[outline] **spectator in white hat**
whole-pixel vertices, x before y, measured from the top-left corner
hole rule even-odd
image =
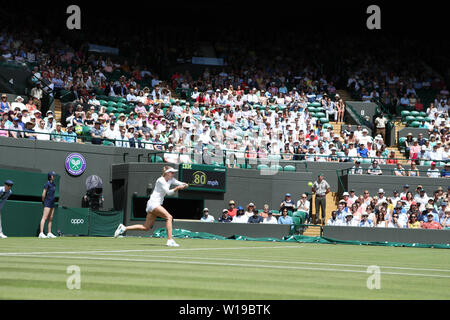
[[[378,191],[378,196],[373,198],[377,200],[377,206],[378,206],[384,202],[386,202],[387,201],[385,196],[385,192],[384,189],[380,188]]]
[[[204,208],[203,211],[203,215],[200,220],[200,221],[205,222],[214,222],[215,220],[213,216],[211,215],[209,215],[209,210],[208,208]]]
[[[19,110],[21,111],[25,109],[26,109],[25,103],[24,105],[23,103],[24,99],[20,96],[17,96],[14,103],[13,101],[11,104],[11,110],[15,110],[17,108],[21,109]]]
[[[250,202],[247,206],[247,209],[244,214],[249,218],[250,217],[254,215],[253,211],[255,208],[255,207],[254,203]]]

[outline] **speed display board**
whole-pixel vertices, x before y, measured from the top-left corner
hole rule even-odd
[[[186,190],[194,190],[212,192],[217,192],[226,193],[226,167],[215,166],[213,165],[189,164],[179,164],[179,180],[189,184],[189,188]]]

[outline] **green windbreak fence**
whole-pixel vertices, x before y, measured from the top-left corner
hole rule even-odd
[[[58,207],[55,211],[55,216],[58,217],[58,229],[62,235],[72,235],[87,236],[89,235],[90,217],[88,208],[76,208]]]
[[[56,207],[52,225],[52,233],[56,235],[99,236],[104,236],[111,237],[119,224],[123,222],[123,211],[115,211],[101,212],[93,211],[87,208],[76,208]],[[43,206],[41,202],[21,201],[7,200],[1,212],[2,214],[2,225],[4,233],[10,237],[36,237],[39,233],[39,229],[43,211]],[[44,229],[44,233],[48,232],[46,223]]]
[[[12,197],[18,196],[23,197],[37,197],[41,198],[43,190],[44,185],[48,180],[48,173],[42,173],[23,171],[16,170],[0,169],[0,185],[3,185],[3,182],[8,179],[12,180],[14,183],[12,190]],[[55,179],[56,190],[55,193],[55,197],[59,199],[59,193],[60,177],[58,174]]]
[[[27,237],[39,235],[39,227],[43,212],[43,205],[41,202],[19,201],[7,200],[1,211],[1,215],[3,232],[8,236]],[[52,227],[52,233],[56,235],[57,234],[58,220],[58,215],[55,214]],[[45,234],[47,232],[47,223],[44,229]]]
[[[218,240],[233,240],[256,241],[285,242],[311,243],[330,244],[340,244],[365,245],[399,247],[433,248],[450,249],[450,244],[430,244],[410,243],[388,242],[381,242],[353,241],[340,240],[322,237],[314,237],[299,235],[286,236],[282,239],[272,238],[254,238],[238,235],[234,235],[229,237],[225,237],[207,233],[199,232],[192,232],[188,230],[180,229],[173,229],[173,237],[178,238],[203,239]],[[152,237],[161,238],[167,237],[167,233],[165,228],[159,228],[153,233]]]
[[[95,211],[89,210],[89,236],[109,236],[107,237],[113,236],[115,231],[119,224],[123,223],[123,211],[107,211],[109,212],[101,211]]]

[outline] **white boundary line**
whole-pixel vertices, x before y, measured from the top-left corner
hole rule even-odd
[[[104,250],[80,251],[60,251],[38,252],[10,252],[0,253],[0,256],[30,255],[49,254],[88,254],[103,253],[136,252],[144,252],[177,251],[186,251],[209,250],[230,250],[263,249],[267,249],[290,248],[304,248],[301,246],[292,245],[290,246],[282,246],[260,247],[239,247],[219,248],[221,247],[213,248],[187,248],[176,249],[172,248],[162,249],[141,249],[119,250],[112,250],[108,251]]]
[[[103,250],[81,251],[60,251],[38,252],[20,252],[0,253],[0,256],[35,256],[49,254],[81,254],[104,255],[128,257],[146,257],[142,255],[119,254],[121,253],[136,252],[170,252],[177,251],[175,252],[194,251],[227,250],[266,249],[285,248],[303,248],[305,247],[292,245],[290,246],[253,247],[241,247],[219,248],[183,248],[177,249],[173,248],[161,249],[140,249],[118,250]],[[215,258],[197,257],[182,257],[174,255],[175,256],[151,256],[154,257],[164,258],[187,259],[212,260],[257,262],[264,263],[274,263],[297,264],[325,266],[356,267],[362,267],[367,268],[367,265],[348,264],[339,264],[315,262],[297,261],[283,261],[247,259],[225,258],[219,257]],[[432,271],[441,272],[450,272],[450,270],[444,269],[436,269],[416,267],[379,266],[382,268],[388,269],[409,270]]]
[[[315,265],[332,266],[353,267],[357,267],[368,268],[370,265],[362,265],[342,264],[322,263],[299,261],[293,261],[271,260],[241,259],[235,258],[225,258],[219,257],[215,258],[199,257],[191,257],[169,256],[156,256],[152,255],[151,258],[161,258],[184,259],[214,260],[233,261],[240,261],[260,263],[275,263],[296,264]],[[450,272],[450,269],[439,269],[419,268],[388,266],[380,266],[378,267],[388,269],[411,270],[429,271],[444,272]],[[125,254],[127,255],[120,254],[108,253],[100,253],[96,255],[107,256],[135,257],[139,257],[146,258],[142,255]]]
[[[134,262],[166,263],[173,264],[191,264],[202,265],[223,266],[227,267],[230,266],[245,267],[256,268],[279,269],[304,270],[319,271],[334,271],[338,272],[361,273],[367,274],[367,271],[342,269],[322,268],[315,268],[291,266],[262,265],[247,264],[225,263],[208,262],[198,261],[172,261],[153,259],[126,259],[112,258],[90,257],[70,257],[66,256],[44,255],[28,255],[25,257],[44,258],[53,258],[77,260],[99,260],[108,261],[127,262],[125,261]],[[396,275],[420,277],[443,278],[450,278],[450,275],[441,275],[427,274],[392,272],[380,272],[385,275]]]

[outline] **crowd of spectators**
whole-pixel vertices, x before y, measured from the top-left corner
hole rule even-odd
[[[294,211],[299,211],[305,214],[305,223],[309,222],[310,201],[306,199],[308,195],[304,194],[300,195],[300,199],[296,202],[292,199],[291,193],[287,193],[284,199],[277,210],[270,210],[269,204],[264,204],[263,209],[258,210],[254,203],[249,203],[245,208],[241,206],[236,206],[236,202],[233,200],[229,200],[229,207],[222,210],[222,212],[217,219],[209,213],[209,208],[203,208],[203,215],[200,220],[204,222],[239,223],[260,223],[293,225],[294,222],[291,216]]]
[[[215,45],[218,55],[224,57],[227,65],[222,68],[208,68],[196,79],[187,72],[175,72],[171,78],[171,88],[164,84],[148,66],[138,64],[136,59],[114,61],[109,57],[90,54],[85,43],[75,48],[59,38],[49,43],[48,39],[33,32],[21,34],[2,32],[0,36],[0,47],[2,59],[29,63],[33,65],[33,74],[37,84],[32,93],[33,101],[24,108],[1,103],[2,119],[1,134],[16,137],[72,142],[78,142],[81,135],[88,135],[92,144],[102,144],[105,140],[121,147],[155,149],[172,153],[202,154],[207,158],[219,150],[227,150],[227,167],[238,167],[236,158],[263,159],[275,154],[282,160],[301,160],[323,162],[353,162],[358,158],[377,158],[377,164],[390,163],[392,157],[384,142],[383,133],[372,137],[360,126],[353,130],[350,126],[344,127],[339,134],[308,112],[308,104],[317,103],[324,108],[327,120],[344,122],[345,103],[336,92],[336,84],[344,80],[334,68],[329,75],[320,64],[323,54],[310,54],[319,52],[309,39],[294,39],[288,44],[279,39],[271,39],[272,47],[257,42],[258,36],[254,34],[250,43],[245,44],[242,37],[234,40],[228,37]],[[374,90],[408,91],[411,95],[417,88],[442,87],[440,94],[445,98],[449,94],[440,82],[409,78],[401,70],[409,70],[410,64],[382,63],[371,56],[364,64],[360,56],[338,58],[339,62],[348,69],[350,75],[347,85],[352,88],[372,86]],[[448,106],[441,99],[428,109],[430,117],[436,119],[429,130],[433,133],[428,142],[417,143],[426,149],[421,155],[431,154],[439,156],[430,160],[443,161],[448,160]],[[63,112],[61,123],[56,123],[52,112],[45,115],[40,114],[38,105],[44,89],[58,96],[63,90],[72,93],[75,101]],[[109,113],[96,96],[100,94],[111,97],[120,97],[135,105],[133,112],[126,114]],[[179,88],[187,94],[185,103],[173,99],[171,90]],[[407,139],[407,149],[413,155],[417,154],[413,140]],[[108,81],[109,76],[117,71],[124,74],[118,80]],[[180,162],[180,158],[168,154],[164,159],[169,162]],[[291,49],[300,44],[305,49],[300,52]],[[420,72],[421,77],[431,77],[425,72]],[[19,130],[23,132],[11,131],[6,133],[5,129]],[[187,62],[180,58],[179,63]],[[292,37],[288,34],[281,38]]]
[[[416,177],[423,176],[431,178],[439,178],[441,177],[446,178],[450,176],[450,163],[445,163],[445,165],[440,169],[437,168],[437,162],[430,162],[430,167],[425,170],[419,170],[417,167],[416,162],[412,162],[409,168],[405,168],[398,160],[393,158],[389,158],[388,161],[378,160],[373,160],[368,168],[362,168],[360,159],[356,159],[354,165],[348,171],[349,174],[358,175],[368,174],[369,175],[393,175],[402,177]],[[378,164],[395,164],[395,168],[383,169]]]
[[[353,189],[348,192],[343,192],[343,199],[339,200],[338,209],[332,212],[331,218],[327,221],[327,225],[346,226],[398,228],[437,229],[450,228],[450,186],[445,193],[442,187],[438,187],[436,190],[427,192],[420,184],[415,190],[411,191],[409,185],[404,185],[401,193],[394,189],[392,196],[387,194],[381,187],[376,195],[371,196],[368,190],[364,190],[362,195],[357,195]]]

